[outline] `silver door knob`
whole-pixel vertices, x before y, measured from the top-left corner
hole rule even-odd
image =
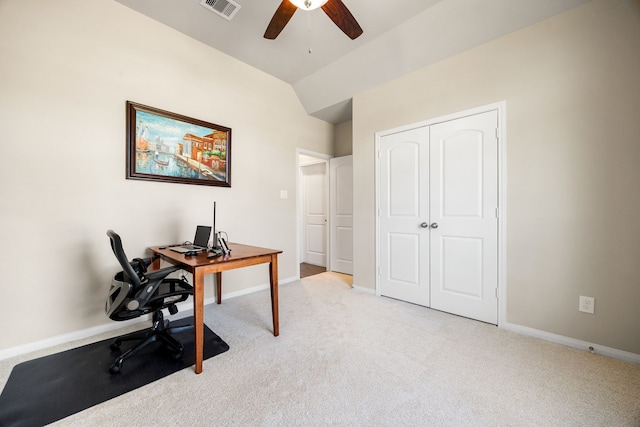
[[[430,225],[426,222],[424,222],[420,224],[420,227],[424,228],[428,228],[429,226]]]
[[[431,228],[436,229],[438,228],[438,224],[434,222],[434,223],[431,224]]]

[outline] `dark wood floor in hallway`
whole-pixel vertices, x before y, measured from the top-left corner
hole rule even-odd
[[[315,265],[306,263],[301,263],[300,266],[300,277],[301,279],[307,277],[315,275],[326,271],[325,267]]]

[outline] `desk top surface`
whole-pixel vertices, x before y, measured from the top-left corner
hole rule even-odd
[[[228,243],[231,254],[208,258],[209,252],[204,251],[192,256],[188,256],[174,251],[169,247],[162,249],[159,247],[151,247],[150,249],[155,253],[189,266],[196,267],[206,265],[228,263],[228,262],[237,261],[266,256],[282,253],[282,250],[264,248],[234,243]]]

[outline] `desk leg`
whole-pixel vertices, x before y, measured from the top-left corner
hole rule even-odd
[[[222,300],[222,272],[218,272],[217,274],[216,272],[216,284],[217,300],[217,304],[221,304]]]
[[[270,278],[271,300],[272,310],[273,326],[273,330],[274,336],[279,336],[279,319],[278,296],[278,267],[277,254],[271,255],[271,262],[269,266]]]
[[[204,274],[197,268],[193,275],[194,277],[194,293],[193,297],[194,305],[194,323],[195,345],[195,373],[198,374],[202,373],[204,338]]]

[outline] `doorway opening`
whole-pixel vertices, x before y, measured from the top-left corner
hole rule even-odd
[[[328,270],[329,216],[329,160],[331,156],[302,149],[297,149],[297,236],[298,248],[297,255],[300,278],[308,277]]]

